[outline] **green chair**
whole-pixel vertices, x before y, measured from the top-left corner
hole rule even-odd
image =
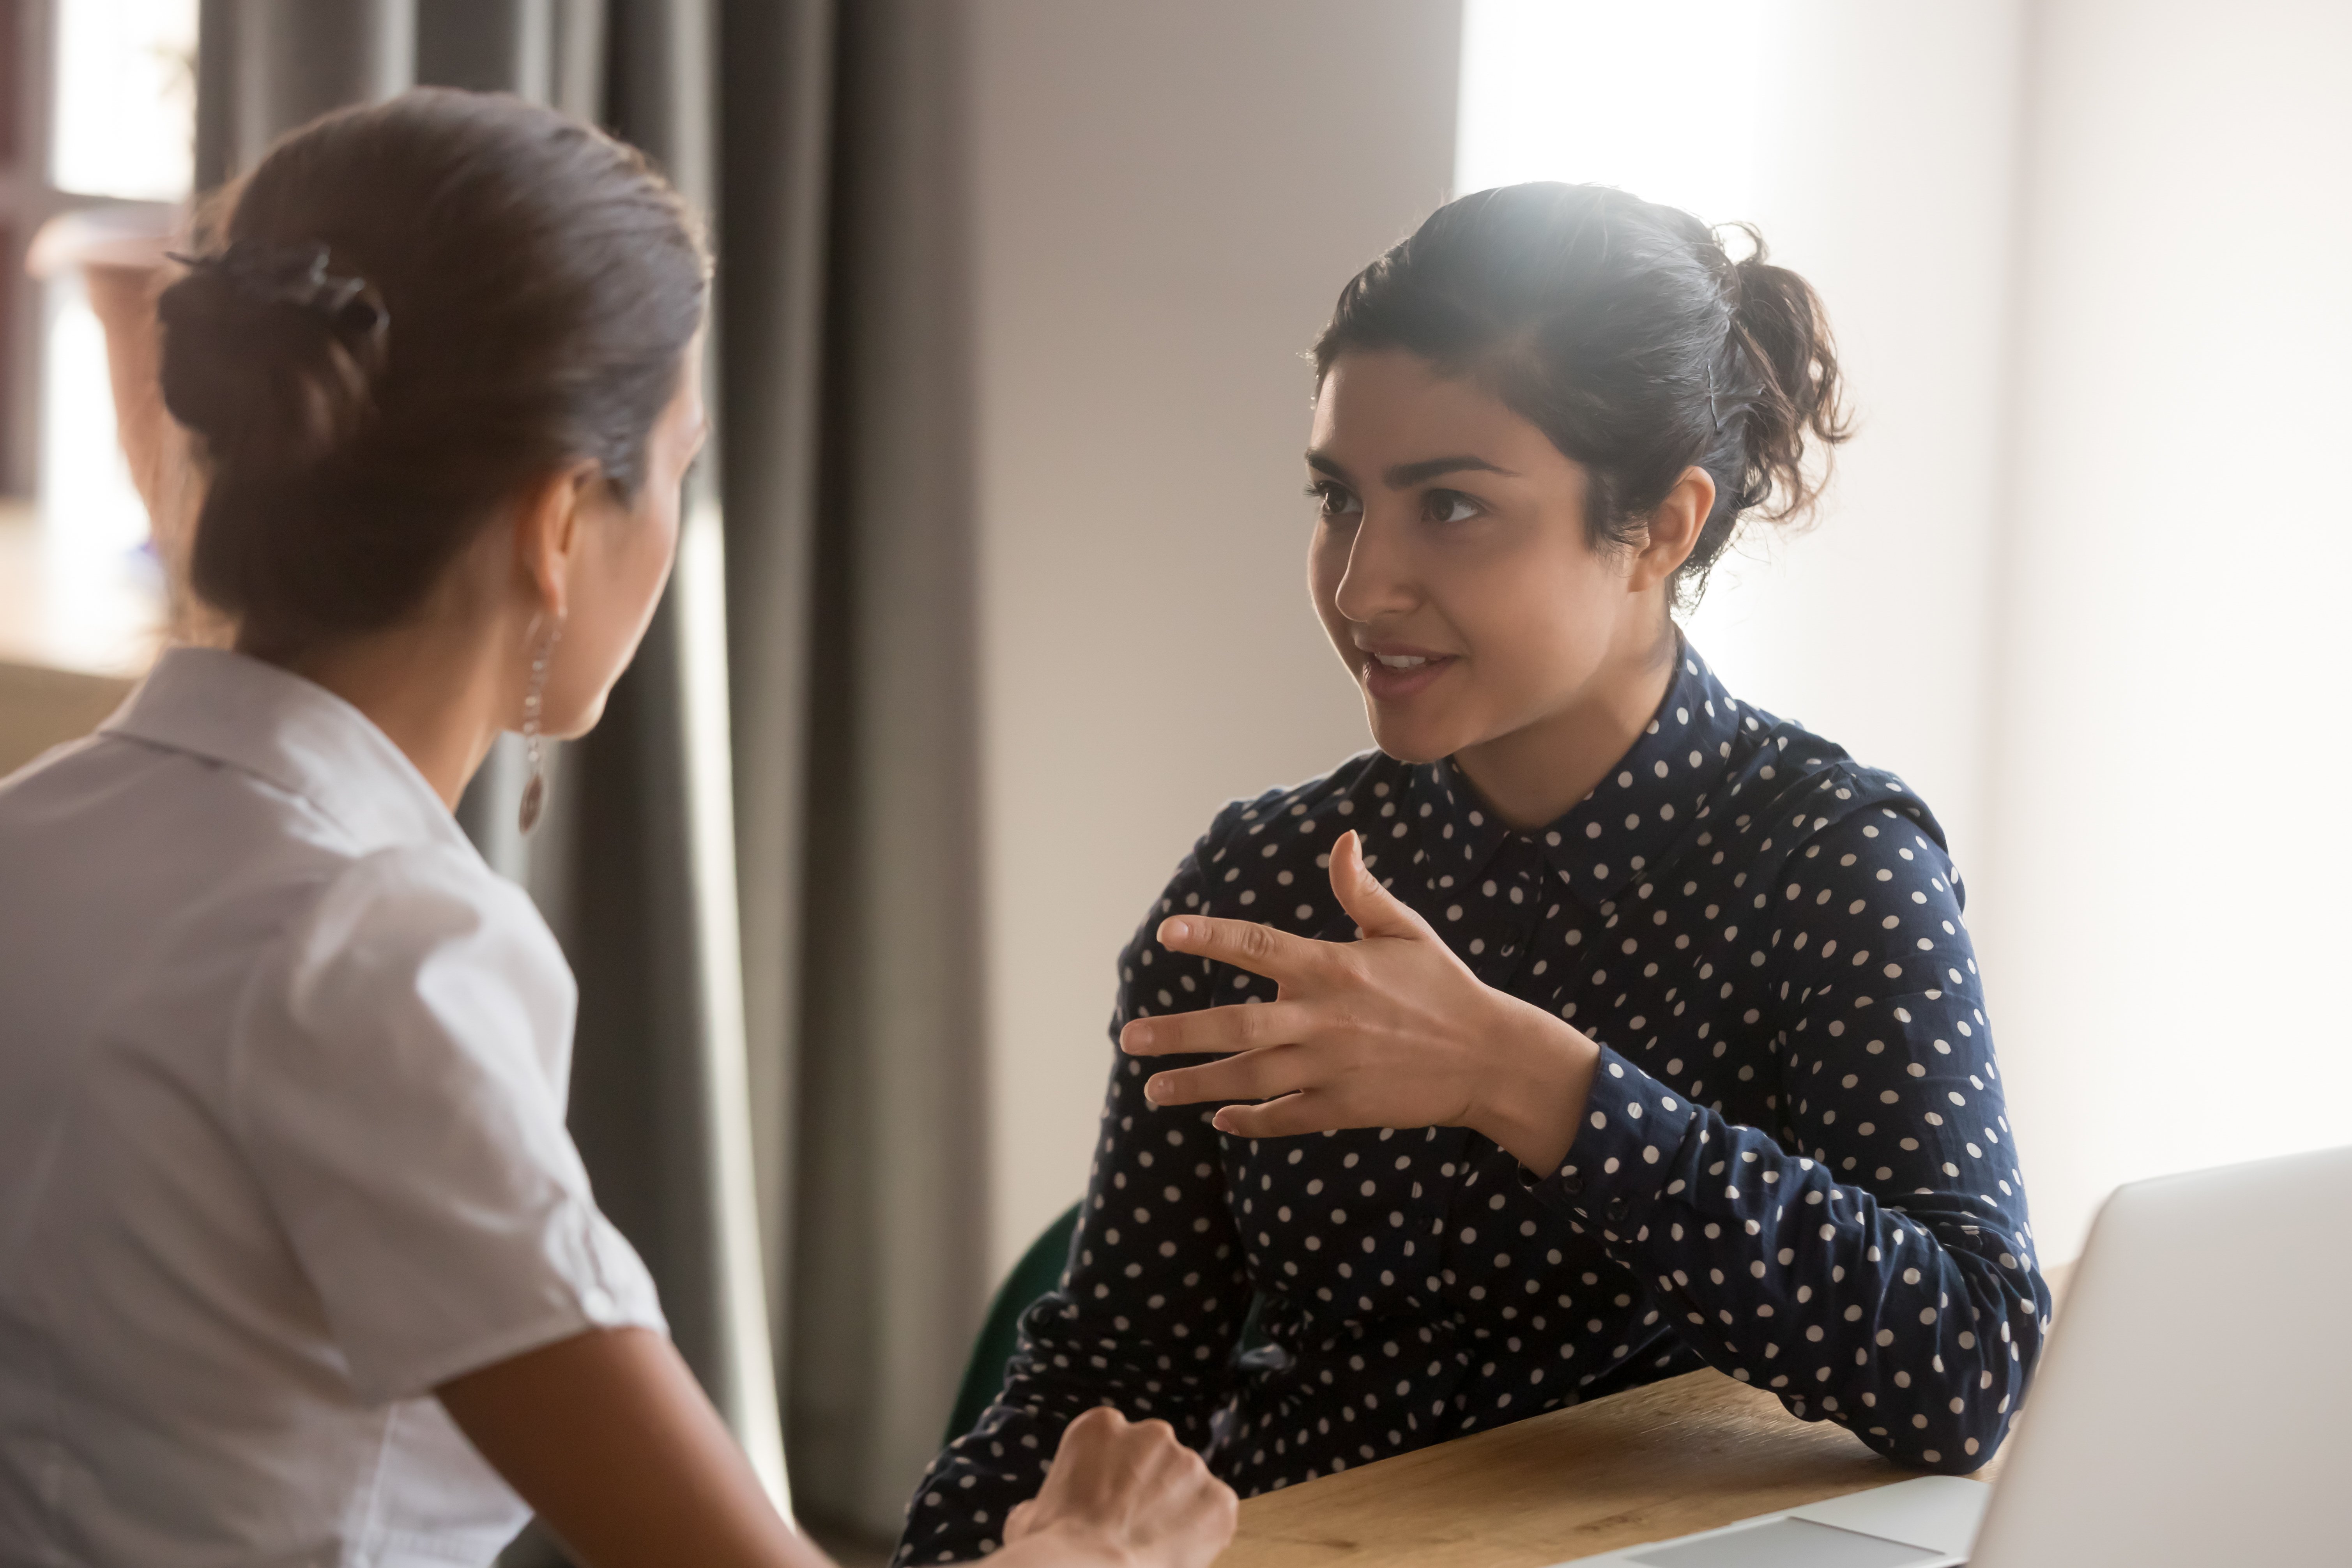
[[[997,1291],[972,1348],[942,1441],[942,1448],[972,1430],[1003,1386],[1009,1363],[1018,1348],[1021,1320],[1032,1305],[1056,1288],[1068,1261],[1083,1204],[1075,1204],[1045,1228],[1018,1261]],[[1236,1361],[1267,1342],[1260,1325],[1263,1294],[1253,1298],[1235,1353]]]
[[[1055,1289],[1067,1263],[1082,1205],[1075,1203],[1045,1229],[1021,1258],[996,1293],[972,1348],[942,1442],[942,1447],[971,1431],[1003,1387],[1009,1363],[1017,1350],[1021,1318],[1038,1299]]]

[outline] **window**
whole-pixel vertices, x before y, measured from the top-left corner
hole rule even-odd
[[[38,502],[46,534],[60,558],[114,564],[146,540],[146,519],[116,443],[104,341],[77,266],[43,266],[44,278],[27,278],[25,262],[76,250],[109,232],[153,234],[168,226],[192,187],[197,0],[0,0],[0,491]],[[62,218],[71,232],[50,229],[50,241],[34,252],[34,239]]]

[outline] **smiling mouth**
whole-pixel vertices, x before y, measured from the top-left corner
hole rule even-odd
[[[1374,658],[1384,668],[1400,670],[1418,668],[1431,661],[1425,656],[1375,654]]]

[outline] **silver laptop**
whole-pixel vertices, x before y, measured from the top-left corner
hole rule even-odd
[[[1580,1560],[1575,1568],[2210,1568],[2352,1563],[2352,1147],[2142,1182],[2120,1188],[2100,1211],[1996,1487],[1952,1477],[1925,1477],[1682,1538]]]

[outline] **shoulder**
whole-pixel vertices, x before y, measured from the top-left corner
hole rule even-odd
[[[553,941],[527,893],[494,872],[470,849],[456,845],[401,845],[351,858],[322,883],[318,898],[303,923],[308,944],[320,950],[345,946],[354,935],[374,942],[435,941],[463,935],[532,947]]]
[[[1256,796],[1232,800],[1218,814],[1195,848],[1206,865],[1213,856],[1297,840],[1320,844],[1351,827],[1366,827],[1400,796],[1409,767],[1374,750],[1353,756],[1329,773],[1302,783],[1268,789]]]
[[[461,846],[410,846],[387,848],[350,859],[319,884],[315,896],[288,926],[272,962],[260,966],[257,1006],[300,1037],[319,1041],[368,1039],[389,1032],[488,1041],[497,1036],[551,1047],[551,1032],[567,1033],[576,992],[561,950],[528,895]]]
[[[1276,921],[1275,901],[1286,910],[1295,900],[1270,900],[1274,889],[1290,887],[1328,865],[1330,844],[1349,828],[1361,829],[1375,856],[1377,825],[1399,812],[1410,767],[1376,751],[1358,754],[1327,774],[1227,804],[1195,846],[1178,900],[1213,914]]]
[[[1769,865],[1827,847],[1855,852],[1897,834],[1948,859],[1945,831],[1926,801],[1894,772],[1863,764],[1840,745],[1795,722],[1750,707],[1744,711],[1723,791],[1699,814],[1710,838],[1746,847],[1750,858]]]
[[[1370,828],[1401,802],[1409,766],[1373,750],[1352,757],[1325,775],[1229,802],[1216,816],[1144,919],[1122,959],[1122,975],[1132,984],[1138,965],[1156,963],[1156,925],[1167,914],[1192,912],[1263,921],[1311,935],[1335,908],[1324,875],[1331,841],[1349,826]],[[1218,969],[1200,960],[1203,975]]]

